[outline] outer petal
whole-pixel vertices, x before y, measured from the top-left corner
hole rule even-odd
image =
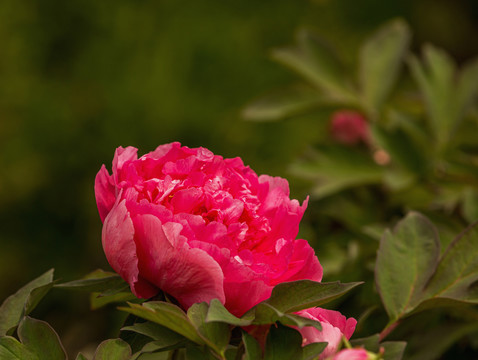
[[[217,298],[224,304],[225,299],[223,285],[224,276],[220,266],[212,257],[202,250],[191,248],[180,234],[183,225],[176,223],[167,223],[163,225],[157,217],[149,214],[135,216],[133,221],[136,230],[135,239],[139,263],[140,274],[147,280],[174,297],[186,308],[197,302],[208,301]]]
[[[116,203],[111,211],[106,218],[103,226],[102,237],[102,242],[106,257],[109,263],[118,274],[129,283],[132,291],[137,297],[144,298],[148,298],[156,294],[158,290],[139,276],[138,261],[136,254],[136,247],[134,241],[134,231],[133,223],[125,205],[126,200]]]
[[[254,306],[270,297],[273,287],[266,285],[264,281],[260,280],[251,280],[253,281],[233,282],[226,282],[224,285],[227,301],[226,299],[225,307],[233,314],[239,317],[241,316]]]
[[[95,196],[100,217],[103,223],[106,217],[113,207],[115,202],[115,187],[113,179],[109,174],[104,164],[101,168],[97,174],[95,180]]]

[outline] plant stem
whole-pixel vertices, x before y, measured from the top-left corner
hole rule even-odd
[[[383,341],[399,324],[400,322],[400,320],[398,320],[386,326],[382,331],[379,336],[379,342]]]

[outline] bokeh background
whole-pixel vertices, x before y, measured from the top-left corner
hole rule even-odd
[[[142,153],[150,151],[160,144],[178,140],[189,147],[204,146],[226,157],[241,156],[256,172],[289,178],[293,196],[302,200],[307,194],[307,185],[287,172],[288,164],[305,151],[307,147],[325,136],[323,125],[330,114],[326,111],[298,117],[291,121],[264,123],[247,122],[241,119],[240,112],[245,103],[267,91],[296,81],[296,76],[269,59],[268,52],[271,48],[291,43],[297,28],[307,26],[331,40],[342,57],[353,64],[360,41],[389,18],[402,17],[408,22],[414,34],[412,49],[417,50],[426,41],[445,49],[460,63],[478,54],[478,2],[471,0],[408,0],[394,1],[368,0],[262,0],[225,1],[119,0],[1,0],[0,7],[0,301],[31,279],[54,267],[58,278],[71,280],[97,268],[109,269],[101,248],[101,223],[96,209],[93,188],[95,174],[103,163],[110,167],[115,147],[133,145]],[[39,311],[57,328],[66,345],[81,348],[89,340],[105,338],[118,320],[106,310],[90,315],[86,298],[56,291]],[[314,207],[321,205],[312,201],[303,231],[317,250],[320,259],[321,243],[313,230]],[[95,323],[95,330],[87,330],[89,320]]]

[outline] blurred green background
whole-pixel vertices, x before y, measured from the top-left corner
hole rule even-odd
[[[193,1],[109,0],[1,0],[0,5],[0,235],[0,301],[29,280],[52,267],[56,268],[56,277],[71,280],[99,267],[109,269],[101,248],[101,223],[96,209],[93,188],[95,174],[104,162],[109,169],[115,147],[132,145],[139,148],[141,154],[152,150],[159,144],[176,141],[190,147],[203,146],[226,157],[241,156],[255,171],[289,178],[293,196],[302,200],[307,195],[307,186],[287,173],[288,164],[324,135],[318,123],[329,116],[327,112],[299,117],[291,121],[268,123],[245,122],[239,116],[244,103],[271,89],[296,81],[296,76],[268,58],[269,49],[292,42],[295,30],[302,26],[310,27],[331,40],[342,57],[353,63],[361,40],[383,22],[400,16],[409,23],[414,35],[412,49],[417,51],[424,42],[430,42],[447,50],[460,63],[478,53],[478,2],[471,0],[408,0],[396,1],[364,0],[358,1],[336,0]],[[320,240],[310,238],[317,250],[320,259]],[[313,202],[310,207],[309,222],[315,211]],[[314,232],[305,225],[305,233],[313,237]]]

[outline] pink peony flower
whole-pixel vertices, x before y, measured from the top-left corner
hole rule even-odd
[[[359,113],[354,111],[342,111],[344,110],[335,112],[332,116],[331,125],[331,132],[333,137],[339,142],[348,145],[354,145],[362,141],[366,143],[369,141],[369,126],[366,119]]]
[[[344,349],[340,351],[334,356],[332,360],[366,360],[370,357],[369,356],[366,350],[362,348],[355,348],[351,349]]]
[[[233,314],[240,316],[253,306],[269,297],[274,286],[282,282],[306,279],[320,281],[322,276],[322,268],[307,240],[296,239],[299,223],[307,205],[307,200],[302,204],[289,198],[288,182],[284,179],[265,175],[258,176],[238,158],[225,159],[204,148],[181,147],[178,142],[159,146],[156,150],[138,158],[135,147],[118,148],[115,153],[111,176],[103,164],[96,177],[95,184],[96,201],[103,225],[102,242],[107,259],[113,269],[128,282],[133,293],[140,298],[150,298],[161,290],[174,296],[185,309],[197,302],[219,299]]]
[[[344,336],[348,339],[353,335],[357,321],[353,318],[347,318],[337,311],[318,308],[312,308],[297,312],[297,314],[306,318],[312,319],[320,322],[322,326],[322,330],[320,331],[313,327],[305,327],[299,330],[303,338],[303,345],[305,345],[316,342],[327,342],[328,344],[324,351],[320,354],[319,359],[324,359],[336,353],[341,342],[342,336]]]

